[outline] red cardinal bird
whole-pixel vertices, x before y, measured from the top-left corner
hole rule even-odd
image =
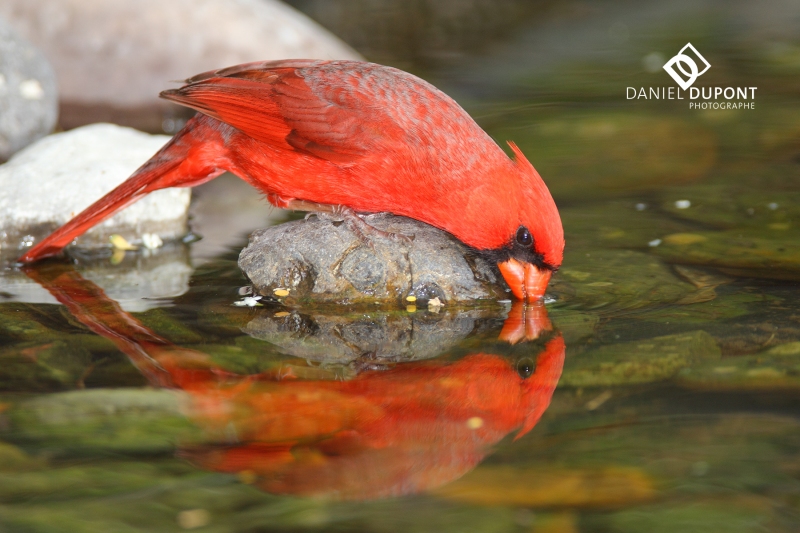
[[[335,213],[361,234],[393,237],[368,226],[357,214],[388,212],[417,219],[446,231],[497,263],[512,292],[520,299],[533,301],[542,297],[552,272],[562,264],[564,233],[556,206],[541,177],[513,143],[509,143],[516,156],[513,162],[454,100],[423,80],[399,70],[366,62],[288,60],[245,64],[196,76],[180,89],[164,91],[160,96],[199,111],[176,136],[127,180],[23,255],[19,260],[28,263],[55,254],[87,230],[148,193],[162,188],[197,186],[229,170],[262,191],[273,205],[282,208]]]

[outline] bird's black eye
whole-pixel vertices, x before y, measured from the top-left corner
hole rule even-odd
[[[516,233],[516,242],[521,245],[528,247],[532,245],[533,239],[529,231],[525,226],[520,226]]]
[[[526,357],[521,359],[517,363],[517,372],[521,378],[526,379],[534,373],[536,366],[535,362],[530,358]]]

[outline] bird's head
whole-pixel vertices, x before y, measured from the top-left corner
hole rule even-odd
[[[538,422],[549,405],[562,373],[566,347],[562,335],[558,334],[547,342],[544,348],[537,356],[535,362],[530,357],[524,357],[516,362],[516,369],[522,381],[522,396],[520,404],[524,411],[521,428],[514,440],[518,439],[530,431]]]
[[[546,185],[537,172],[514,143],[508,142],[515,155],[515,163],[522,180],[519,223],[512,231],[505,246],[495,252],[499,269],[514,295],[521,300],[532,303],[542,298],[544,294],[552,273],[559,268],[563,260],[564,236],[560,216],[555,203]]]

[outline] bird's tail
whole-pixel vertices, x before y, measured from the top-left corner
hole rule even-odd
[[[218,122],[202,115],[198,115],[189,121],[181,131],[128,179],[29,250],[18,260],[23,263],[29,263],[57,254],[67,245],[93,227],[149,193],[163,188],[180,186],[185,187],[198,185],[215,177],[224,172],[224,144],[217,127]]]

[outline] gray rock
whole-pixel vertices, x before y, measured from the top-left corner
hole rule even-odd
[[[67,132],[48,136],[15,155],[9,162],[0,167],[0,256],[6,259],[20,255],[20,250],[42,238],[93,203],[126,179],[170,138],[163,136],[155,136],[109,124],[96,124]],[[187,232],[187,215],[191,192],[186,188],[171,188],[152,193],[93,228],[77,240],[78,245],[86,247],[108,246],[110,234],[120,234],[132,243],[141,242],[143,234],[157,234],[165,241],[178,238]]]
[[[8,159],[14,153],[52,131],[58,115],[57,92],[55,73],[41,52],[14,32],[5,21],[0,19],[0,160]]]
[[[202,72],[246,62],[284,58],[360,59],[359,54],[308,18],[278,0],[161,0],[3,0],[0,4],[0,16],[5,17],[17,31],[43,50],[55,68],[60,86],[62,110],[61,126],[73,127],[91,122],[108,121],[160,132],[165,111],[173,106],[158,98],[159,92],[170,87],[169,81],[181,80]],[[172,132],[177,125],[166,118],[163,131]]]
[[[374,364],[419,360],[437,357],[471,335],[475,333],[482,320],[497,314],[486,309],[436,311],[435,312],[375,311],[349,314],[332,312],[325,313],[315,312],[308,314],[297,311],[269,314],[261,313],[244,327],[243,331],[252,337],[278,346],[282,353],[309,360],[329,364],[354,364],[358,367],[368,367]]]
[[[510,294],[494,265],[470,253],[470,249],[445,232],[413,219],[382,214],[369,217],[367,223],[384,231],[414,236],[412,243],[400,243],[380,238],[372,238],[372,248],[362,243],[346,224],[339,225],[313,217],[305,221],[296,221],[260,230],[252,234],[249,245],[240,253],[239,265],[261,296],[274,296],[276,288],[289,290],[286,302],[310,300],[346,303],[382,301],[395,301],[405,304],[407,296],[416,296],[418,306],[438,297],[441,303],[487,299],[509,298]]]

